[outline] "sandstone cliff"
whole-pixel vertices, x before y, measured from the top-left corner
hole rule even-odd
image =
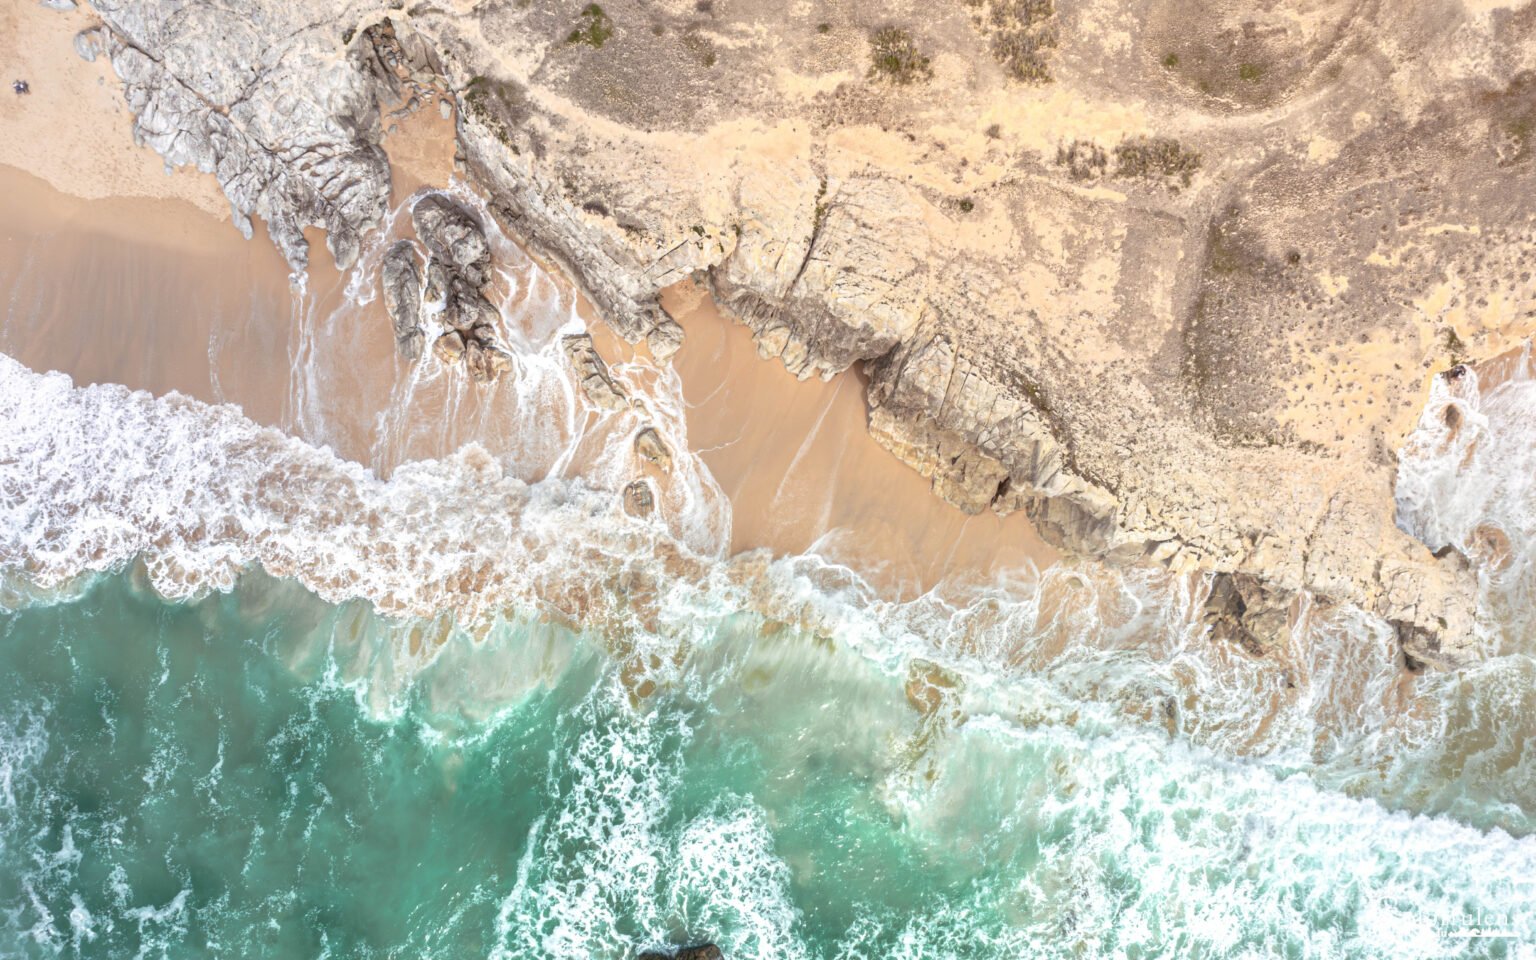
[[[389,195],[377,105],[441,83],[456,96],[461,161],[514,232],[568,270],[622,335],[668,357],[682,332],[658,307],[658,290],[693,275],[754,333],[762,353],[805,377],[857,368],[867,379],[871,432],[962,510],[1027,510],[1066,547],[1222,573],[1210,605],[1216,629],[1261,652],[1297,592],[1358,604],[1392,622],[1414,660],[1451,666],[1474,654],[1473,572],[1455,555],[1439,560],[1393,524],[1395,457],[1432,377],[1466,355],[1490,354],[1536,330],[1532,190],[1536,175],[1536,4],[1487,0],[1320,0],[1282,5],[1176,0],[940,0],[936,3],[689,0],[542,2],[255,0],[238,6],[93,0],[142,138],[174,163],[195,163],[219,177],[240,223],[259,215],[292,263],[305,263],[304,225],[323,226],[337,261],[348,263]]]

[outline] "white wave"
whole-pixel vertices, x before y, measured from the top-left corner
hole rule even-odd
[[[1503,639],[1503,652],[1536,653],[1532,629],[1536,624],[1536,372],[1529,343],[1515,356],[1492,361],[1487,369],[1466,365],[1436,377],[1420,421],[1400,452],[1396,493],[1398,524],[1434,550],[1452,547],[1477,567],[1480,582],[1479,613],[1483,625]]]

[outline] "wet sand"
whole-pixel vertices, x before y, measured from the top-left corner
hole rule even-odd
[[[731,546],[737,550],[766,545],[777,554],[804,552],[814,546],[822,554],[849,564],[881,585],[907,597],[959,571],[984,576],[1031,561],[1043,567],[1057,557],[1022,513],[1003,518],[990,513],[970,517],[934,496],[927,481],[878,444],[867,432],[864,386],[851,371],[828,382],[795,379],[779,362],[760,359],[747,329],[722,317],[705,290],[684,282],[664,292],[663,305],[686,328],[686,342],[674,361],[683,382],[691,447],[699,452],[735,507]]]
[[[11,167],[0,167],[0,193],[8,198],[0,211],[0,283],[6,309],[0,329],[0,349],[36,370],[62,370],[81,383],[118,383],[159,394],[177,391],[208,402],[238,402],[253,419],[272,425],[280,420],[287,376],[286,357],[290,294],[287,267],[273,246],[260,237],[248,242],[230,226],[182,200],[127,197],[87,200],[61,193],[35,177]]]

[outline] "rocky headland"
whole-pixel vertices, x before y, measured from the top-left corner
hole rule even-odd
[[[1048,537],[1066,549],[1219,574],[1207,605],[1216,636],[1262,656],[1300,613],[1299,597],[1362,606],[1395,628],[1409,665],[1455,666],[1476,655],[1475,564],[1453,550],[1434,555],[1394,523],[1396,455],[1436,375],[1519,342],[1535,331],[1536,4],[1487,0],[1321,0],[1299,5],[1107,0],[942,0],[939,4],[744,0],[615,0],[609,3],[443,0],[257,0],[239,5],[93,0],[102,25],[80,36],[81,56],[110,56],[142,140],[175,165],[192,164],[218,178],[242,231],[257,217],[296,270],[310,256],[303,228],[317,225],[343,267],[385,215],[391,188],[383,118],[442,93],[454,102],[460,166],[507,228],[570,275],[618,333],[664,361],[678,349],[683,331],[659,306],[662,289],[692,278],[753,333],[760,352],[805,378],[854,371],[865,383],[871,433],[963,511],[1027,511]],[[500,376],[496,344],[476,319],[485,264],[452,207],[417,208],[416,223],[429,263],[407,242],[385,258],[384,295],[402,352],[423,351],[422,310],[451,310],[455,321],[432,349],[463,356],[478,380]],[[590,340],[566,345],[598,394],[608,379]],[[625,496],[632,513],[647,511],[648,486]]]

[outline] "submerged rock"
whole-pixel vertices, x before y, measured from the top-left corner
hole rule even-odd
[[[644,428],[635,436],[634,449],[638,455],[666,472],[671,473],[672,457],[670,449],[662,439],[656,429],[648,426]]]
[[[709,943],[680,947],[674,952],[668,952],[663,950],[651,949],[642,952],[636,956],[635,960],[723,960],[723,953],[715,944]]]
[[[654,512],[655,506],[654,496],[649,481],[642,479],[631,482],[626,486],[623,492],[624,509],[633,516],[642,518],[650,516]]]

